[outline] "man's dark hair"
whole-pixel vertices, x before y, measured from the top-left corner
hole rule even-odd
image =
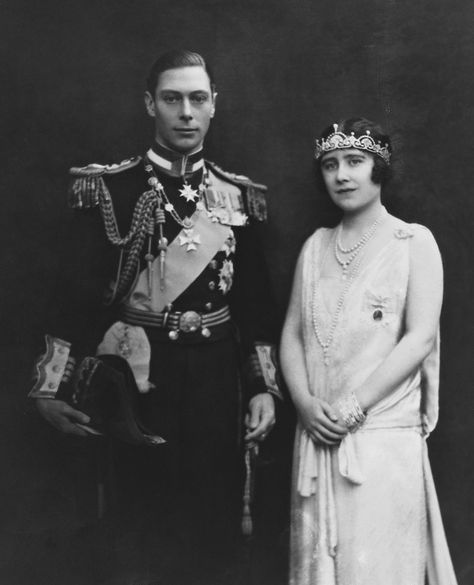
[[[353,132],[356,137],[364,135],[368,129],[372,138],[383,145],[387,144],[390,152],[392,152],[390,137],[385,132],[379,124],[365,118],[351,118],[341,120],[337,122],[339,131],[349,136]],[[376,154],[368,152],[374,160],[374,166],[372,172],[371,178],[374,184],[381,185],[382,189],[390,181],[392,174],[391,167],[382,158]],[[322,176],[321,167],[321,158],[318,162],[317,167],[317,176],[318,184],[325,189],[325,184]],[[330,125],[321,132],[321,138],[327,139],[334,131],[334,126]]]
[[[187,67],[202,67],[206,72],[209,78],[212,92],[216,90],[213,75],[209,66],[201,55],[195,52],[184,50],[173,50],[163,54],[155,61],[150,70],[147,80],[147,89],[154,98],[160,75],[165,71],[172,69]]]

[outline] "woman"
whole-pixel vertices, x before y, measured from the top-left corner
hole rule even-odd
[[[331,198],[342,212],[342,220],[335,229],[320,228],[307,241],[298,260],[292,295],[283,332],[281,351],[282,368],[298,415],[294,460],[290,578],[290,585],[425,585],[451,585],[457,583],[448,552],[424,441],[437,421],[438,359],[438,328],[442,297],[442,264],[437,245],[429,230],[417,224],[408,224],[387,213],[381,202],[381,191],[390,174],[391,147],[389,137],[374,123],[361,118],[345,120],[326,129],[316,144],[318,171]]]

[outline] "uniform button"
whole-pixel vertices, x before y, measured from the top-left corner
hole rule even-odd
[[[57,385],[55,383],[51,382],[48,383],[48,388],[51,389],[53,389],[57,387]]]
[[[211,311],[212,307],[212,303],[210,302],[209,302],[205,304],[205,307],[206,311]]]
[[[210,281],[208,285],[209,288],[212,292],[215,288],[216,284],[214,281]]]
[[[59,373],[61,369],[62,368],[58,365],[55,365],[52,367],[52,371],[55,373]]]

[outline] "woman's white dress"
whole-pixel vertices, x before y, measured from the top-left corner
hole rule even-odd
[[[290,585],[425,585],[425,574],[429,585],[454,585],[456,581],[447,546],[427,454],[426,438],[436,424],[438,411],[439,342],[419,369],[415,371],[389,395],[369,410],[366,421],[358,431],[348,434],[337,448],[314,444],[299,425],[296,432],[293,475],[290,571]],[[397,220],[392,239],[369,261],[362,263],[346,294],[339,316],[326,362],[315,334],[314,321],[324,339],[329,335],[333,317],[324,300],[331,296],[332,281],[320,278],[322,259],[333,242],[334,232],[328,229],[317,230],[304,246],[302,305],[305,359],[310,393],[331,403],[341,395],[358,388],[394,348],[403,335],[409,271],[410,240],[415,230],[427,229]]]

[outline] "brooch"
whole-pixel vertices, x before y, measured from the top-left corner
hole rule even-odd
[[[390,296],[379,293],[374,293],[370,291],[367,291],[366,295],[369,308],[372,312],[372,317],[374,321],[378,322],[382,321],[382,320],[387,313],[393,313],[393,302]]]
[[[414,233],[413,232],[410,228],[405,229],[403,228],[399,228],[394,231],[394,234],[397,239],[405,239],[413,237]]]

